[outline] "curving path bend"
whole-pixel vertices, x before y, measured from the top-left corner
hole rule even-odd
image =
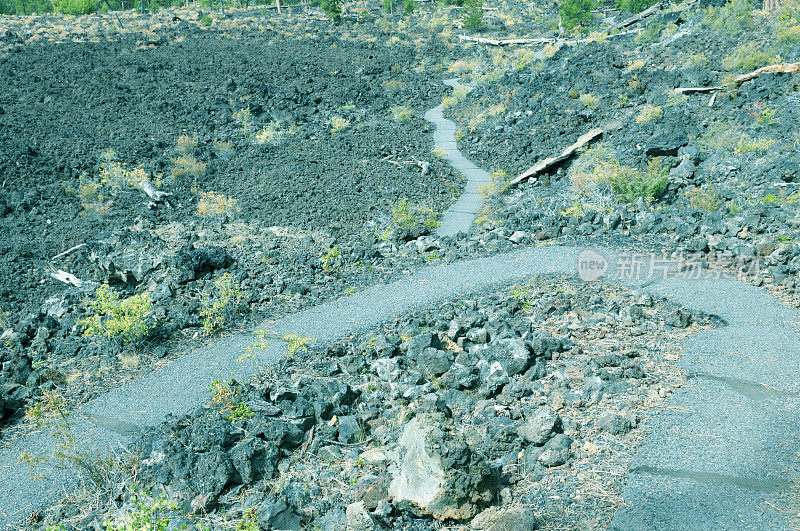
[[[491,178],[488,172],[478,167],[464,156],[458,148],[455,138],[456,124],[443,116],[443,105],[428,110],[423,117],[437,127],[433,135],[435,147],[443,151],[447,161],[467,179],[464,190],[457,200],[445,213],[437,230],[437,236],[453,236],[460,232],[469,232],[473,225],[477,212],[484,202],[479,193],[479,185],[491,183]],[[445,85],[455,88],[465,87],[456,79],[449,79],[444,81]]]
[[[614,517],[610,530],[674,529],[678,530],[793,529],[779,510],[796,507],[792,498],[800,477],[800,314],[758,288],[727,278],[665,278],[655,271],[652,279],[638,287],[658,297],[668,297],[692,309],[721,317],[726,326],[699,333],[686,340],[680,365],[690,378],[670,399],[669,406],[647,421],[648,433],[633,463],[623,494],[625,505]],[[296,333],[325,342],[374,326],[399,315],[461,295],[536,274],[574,273],[583,249],[579,247],[553,246],[520,250],[500,255],[426,268],[396,282],[324,304],[261,326],[281,334]],[[125,384],[76,410],[76,432],[87,450],[112,451],[129,442],[141,428],[161,423],[167,414],[183,415],[208,400],[211,380],[229,374],[241,379],[253,373],[253,365],[236,362],[253,339],[251,335],[234,335],[183,357],[145,377]],[[31,478],[31,470],[17,461],[23,449],[34,456],[50,454],[55,440],[45,432],[24,437],[11,446],[0,450],[0,528],[5,529],[23,522],[30,513],[50,501],[78,480],[77,470],[42,469],[44,477]],[[281,341],[270,341],[258,358],[259,364],[275,361],[286,349]],[[608,277],[613,277],[618,261],[625,258],[606,249],[593,249],[608,261]]]

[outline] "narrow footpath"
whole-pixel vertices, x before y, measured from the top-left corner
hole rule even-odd
[[[788,518],[795,515],[800,457],[800,315],[761,289],[727,278],[674,278],[657,278],[641,288],[658,297],[667,297],[695,311],[717,316],[724,325],[692,336],[685,343],[680,365],[689,381],[672,396],[667,407],[646,421],[647,436],[633,461],[631,472],[623,491],[625,506],[616,514],[610,528],[616,530],[672,529],[681,530],[791,529]],[[444,300],[537,274],[561,273],[575,274],[582,247],[545,246],[423,269],[393,283],[371,289],[259,326],[277,333],[315,337],[318,343],[328,342]],[[254,372],[254,364],[236,361],[254,339],[250,334],[237,334],[221,340],[93,400],[75,412],[75,430],[86,451],[115,452],[142,429],[163,422],[167,414],[183,415],[209,400],[209,385],[217,377],[231,375],[243,380]],[[18,458],[24,450],[34,456],[50,455],[57,444],[53,437],[44,432],[23,437],[0,454],[0,529],[20,524],[29,514],[77,483],[79,470],[38,468],[36,477]],[[434,137],[455,168],[467,175],[467,189],[446,215],[439,234],[452,234],[470,227],[481,201],[476,186],[490,177],[460,154],[453,138],[455,125],[441,116],[441,106],[425,114],[437,127]],[[274,363],[285,351],[285,343],[274,340],[259,355],[257,363]],[[611,273],[622,256],[605,249],[593,249],[604,257]]]

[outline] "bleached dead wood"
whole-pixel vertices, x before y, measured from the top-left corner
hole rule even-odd
[[[164,201],[166,197],[173,195],[168,192],[159,191],[146,176],[139,184],[140,187],[151,200],[156,203],[159,203]]]
[[[51,258],[51,261],[55,260],[72,252],[85,246],[86,246],[86,243],[81,243],[83,244],[76,245],[58,254]]]
[[[795,63],[781,64],[770,65],[760,68],[750,73],[741,75],[734,79],[732,83],[735,88],[744,83],[765,74],[774,73],[796,73],[800,71],[800,62]],[[674,89],[674,93],[681,94],[705,93],[721,91],[727,87],[723,86],[712,86],[710,87],[681,87]]]
[[[59,269],[55,272],[51,272],[50,275],[53,278],[57,280],[65,283],[70,284],[76,287],[80,287],[85,283],[74,275],[65,271]]]
[[[407,166],[412,166],[420,168],[422,176],[428,175],[430,168],[430,163],[426,161],[418,159],[412,155],[411,160],[402,161],[398,161],[391,158],[391,155],[382,159],[383,161],[388,162],[398,167]]]
[[[647,9],[617,24],[615,28],[619,29],[627,27],[651,15],[661,8],[661,3],[659,2]]]
[[[572,156],[578,149],[592,141],[604,133],[603,128],[594,128],[578,138],[576,142],[561,152],[559,155],[541,160],[535,164],[526,171],[515,178],[511,182],[512,187],[516,185],[538,175],[548,169]]]
[[[459,40],[473,42],[495,46],[519,45],[524,44],[552,44],[557,42],[557,39],[539,38],[502,39],[494,39],[483,37],[478,37],[463,35],[459,35]]]
[[[458,36],[461,41],[473,42],[495,46],[526,45],[551,44],[559,46],[569,46],[591,42],[596,39],[589,38],[574,40],[569,40],[553,38],[530,38],[508,39],[495,39],[483,37],[475,37],[461,34]],[[605,36],[608,38],[615,38],[641,32],[641,29],[634,29]]]
[[[739,76],[735,81],[735,84],[738,85],[764,74],[773,73],[797,73],[800,69],[800,62],[795,63],[770,65],[758,69],[750,73]]]

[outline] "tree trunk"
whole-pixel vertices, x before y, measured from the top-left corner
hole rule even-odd
[[[780,7],[780,0],[764,0],[763,5],[763,10],[767,12],[772,12],[777,11]]]

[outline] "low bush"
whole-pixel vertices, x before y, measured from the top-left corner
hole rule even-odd
[[[405,122],[411,120],[414,114],[410,108],[406,106],[393,106],[390,110],[394,120],[400,122]]]
[[[560,5],[559,10],[559,15],[561,19],[561,24],[567,29],[572,29],[578,26],[586,26],[591,24],[594,20],[594,15],[592,12],[596,5],[595,0],[563,0]]]
[[[765,51],[763,46],[755,42],[751,42],[738,47],[734,52],[723,59],[722,64],[727,70],[731,71],[750,72],[760,67],[779,62],[780,58],[775,54]]]
[[[597,96],[590,94],[581,94],[578,99],[581,104],[585,107],[589,109],[596,109],[599,104],[599,99]]]
[[[656,3],[656,0],[617,0],[616,3],[617,8],[624,12],[634,13],[638,13],[650,7]]]
[[[434,228],[438,227],[440,223],[435,219],[436,215],[433,209],[419,205],[413,203],[406,198],[402,198],[394,203],[391,208],[391,220],[394,225],[398,227],[410,227],[420,223],[430,228]]]
[[[347,128],[351,124],[350,120],[344,118],[339,116],[335,116],[331,118],[331,134],[335,134]]]
[[[797,44],[800,40],[800,0],[784,0],[781,4],[779,12],[775,34],[777,42],[781,44]]]
[[[711,6],[707,8],[702,24],[733,37],[735,37],[754,28],[753,10],[754,6],[751,0],[730,0],[729,2],[720,7]]]
[[[643,172],[632,168],[622,167],[620,171],[608,177],[608,181],[618,201],[625,203],[631,203],[643,198],[649,202],[658,197],[667,186],[669,179],[667,167],[662,166],[660,158],[656,158],[649,163],[647,171]]]
[[[180,155],[172,159],[173,167],[170,172],[173,178],[177,180],[189,177],[196,178],[202,176],[205,171],[206,165],[207,164],[199,162],[195,156],[191,154],[186,155]]]
[[[142,294],[123,299],[105,283],[97,287],[95,294],[95,299],[88,301],[93,311],[93,315],[80,321],[84,327],[84,336],[104,337],[110,339],[119,339],[125,343],[132,343],[141,340],[155,326],[149,315],[152,306],[152,302],[147,294]]]
[[[93,13],[98,10],[98,4],[93,0],[55,0],[53,4],[55,12],[70,15],[80,15]]]
[[[200,193],[200,199],[198,203],[197,210],[198,215],[205,217],[230,216],[239,211],[238,200],[213,191]]]
[[[511,178],[506,170],[502,169],[494,169],[490,175],[491,179],[489,183],[479,185],[478,192],[484,201],[503,194],[511,187]]]
[[[333,21],[337,23],[341,20],[342,9],[340,0],[320,0],[320,6],[323,12]]]
[[[698,210],[702,210],[711,213],[720,211],[725,204],[724,200],[720,195],[716,187],[709,184],[703,187],[692,186],[687,189],[684,193],[689,205]]]
[[[659,106],[654,106],[649,104],[645,104],[642,108],[640,112],[637,116],[635,120],[637,124],[645,124],[653,122],[662,118],[663,116],[663,109]]]
[[[483,26],[483,0],[467,0],[465,7],[464,16],[462,22],[464,27],[468,29],[477,29]]]
[[[214,281],[213,293],[203,292],[201,298],[201,303],[200,316],[203,318],[202,327],[205,334],[210,335],[222,329],[226,322],[233,317],[242,298],[242,293],[239,289],[234,280],[231,273],[225,273]]]

